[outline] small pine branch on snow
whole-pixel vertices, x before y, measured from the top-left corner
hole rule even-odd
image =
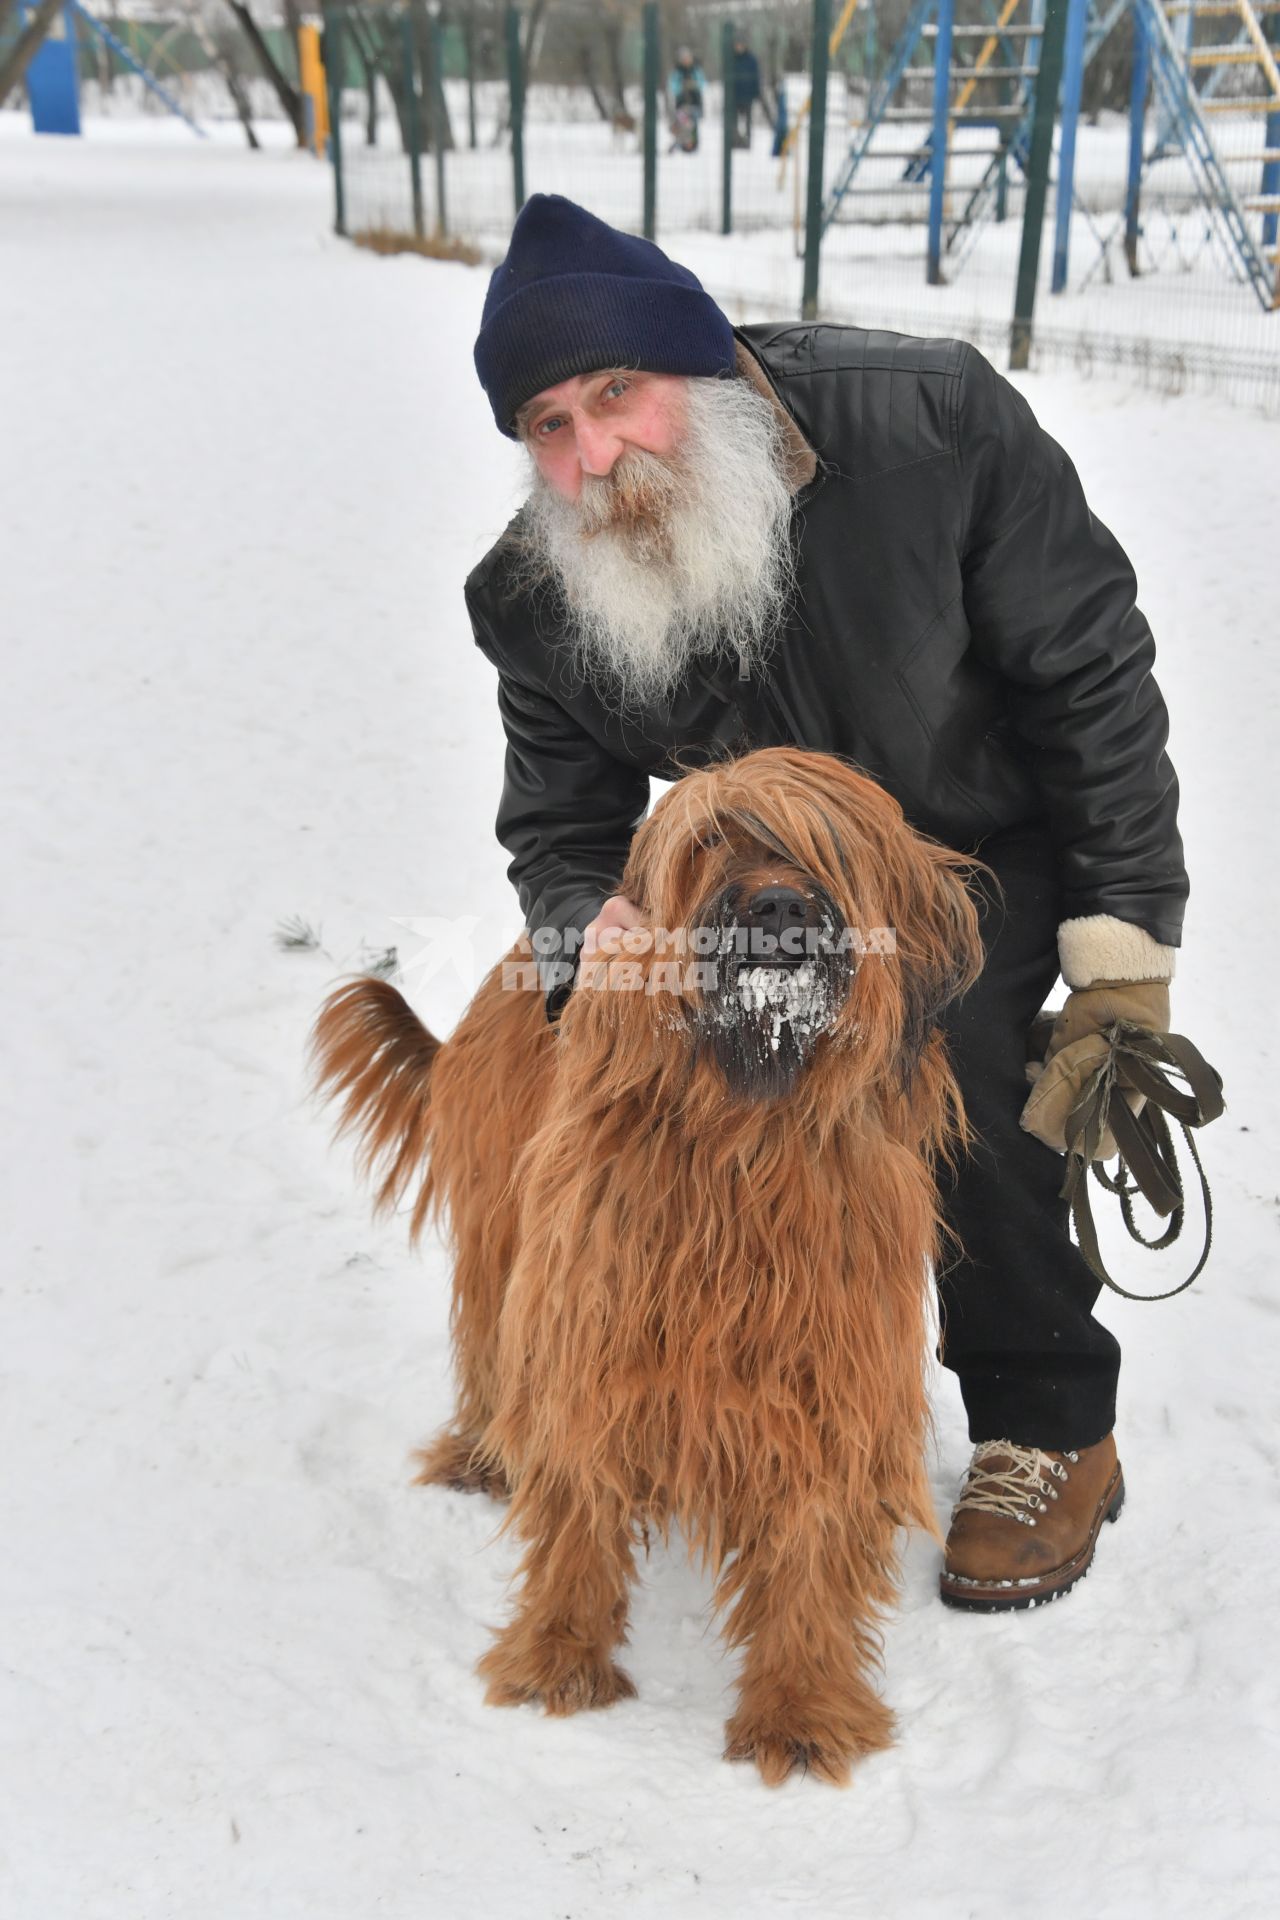
[[[284,951],[325,951],[321,943],[320,931],[298,915],[294,915],[277,923],[274,937],[277,947]]]
[[[277,922],[274,934],[275,945],[283,952],[319,952],[335,966],[339,964],[322,942],[321,930],[296,913]],[[373,946],[362,940],[355,956],[355,964],[360,970],[384,979],[393,979],[398,976],[399,966],[398,948],[394,944],[387,946]]]
[[[398,949],[394,944],[383,948],[374,948],[362,943],[358,956],[360,964],[364,970],[381,978],[390,979],[396,977],[398,970]]]

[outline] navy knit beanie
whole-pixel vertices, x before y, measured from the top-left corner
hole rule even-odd
[[[514,415],[529,398],[571,377],[616,366],[682,375],[717,376],[735,369],[735,350],[731,324],[691,272],[671,261],[655,244],[618,231],[561,195],[533,195],[522,208],[513,230],[507,256],[492,274],[474,353],[475,365],[501,432],[515,439]]]

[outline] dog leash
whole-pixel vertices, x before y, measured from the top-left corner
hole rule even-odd
[[[1109,1053],[1089,1081],[1064,1126],[1067,1170],[1060,1196],[1068,1201],[1081,1251],[1097,1278],[1126,1299],[1145,1301],[1165,1300],[1187,1289],[1204,1270],[1212,1244],[1212,1201],[1208,1181],[1190,1129],[1205,1126],[1224,1111],[1222,1078],[1185,1036],[1159,1035],[1125,1020],[1103,1030]],[[1130,1292],[1113,1279],[1102,1260],[1089,1194],[1089,1167],[1102,1187],[1120,1198],[1122,1215],[1130,1238],[1153,1251],[1163,1250],[1179,1239],[1185,1219],[1185,1194],[1167,1115],[1179,1126],[1198,1174],[1205,1216],[1205,1244],[1192,1273],[1177,1286],[1155,1295]],[[1137,1225],[1132,1204],[1138,1192],[1168,1224],[1159,1237],[1147,1239]],[[1121,1157],[1114,1177],[1094,1157],[1109,1126]],[[1136,1116],[1122,1095],[1129,1090],[1145,1097]],[[1169,1074],[1179,1075],[1186,1090],[1174,1084]]]

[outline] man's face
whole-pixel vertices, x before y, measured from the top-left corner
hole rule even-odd
[[[761,658],[779,624],[792,579],[791,498],[784,444],[773,405],[744,378],[688,377],[614,370],[576,377],[538,394],[517,416],[517,431],[533,465],[532,488],[522,518],[522,580],[531,591],[553,579],[580,670],[610,706],[636,707],[668,697],[695,654]]]
[[[540,475],[561,498],[573,503],[579,499],[584,476],[607,478],[623,453],[634,448],[666,458],[677,450],[685,427],[687,380],[683,376],[646,372],[605,371],[573,377],[540,393],[520,410],[516,424]]]

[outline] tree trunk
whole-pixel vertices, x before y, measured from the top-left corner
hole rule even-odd
[[[98,83],[105,101],[112,91],[114,72],[114,64],[112,50],[105,40],[95,36],[94,53]],[[4,0],[0,0],[0,31],[3,30]]]
[[[406,99],[402,66],[402,45],[398,20],[390,22],[360,13],[353,6],[346,15],[348,30],[354,39],[372,86],[374,74],[380,74],[387,86],[396,116],[403,150],[408,154],[411,144],[406,115]]]
[[[526,89],[531,82],[534,68],[540,55],[544,34],[544,21],[548,0],[531,0],[528,16],[523,51],[524,82]]]
[[[234,37],[230,30],[225,31],[223,44],[218,43],[197,14],[192,19],[192,28],[212,66],[222,75],[251,149],[257,150],[261,147],[252,122],[250,101],[230,43]]]
[[[367,97],[366,126],[366,145],[371,148],[377,147],[378,116],[377,69],[374,63],[365,59],[362,53],[361,59],[365,74]]]
[[[589,45],[584,41],[579,50],[579,63],[583,81],[590,95],[596,110],[601,120],[607,123],[611,121],[612,111],[605,102],[594,77],[594,68],[592,51]]]
[[[464,42],[467,74],[469,147],[473,152],[478,146],[476,115],[475,80],[476,57],[474,0],[468,0],[464,29]]]
[[[443,75],[435,72],[430,24],[422,0],[412,0],[411,11],[421,89],[421,116],[424,150],[434,153],[438,150],[453,151],[455,144],[443,84]]]
[[[622,23],[615,18],[604,29],[609,58],[609,64],[617,108],[621,112],[627,112],[622,57]]]
[[[241,77],[229,60],[220,56],[217,63],[226,83],[250,148],[257,151],[261,147],[252,122],[249,99]]]
[[[282,0],[282,7],[286,27],[293,45],[296,71],[300,84],[302,69],[301,48],[300,39],[301,15],[297,0]]]
[[[39,4],[11,50],[0,62],[0,106],[23,77],[31,60],[45,39],[60,8],[65,4],[65,0],[39,0]]]
[[[255,54],[264,74],[271,84],[287,117],[294,128],[298,146],[306,147],[307,139],[304,108],[300,91],[291,84],[276,62],[245,0],[227,0],[228,5],[239,23]]]
[[[346,29],[355,48],[364,72],[367,99],[366,116],[366,146],[376,147],[379,112],[377,81],[380,69],[377,48],[372,33],[355,9],[351,7],[346,14]]]

